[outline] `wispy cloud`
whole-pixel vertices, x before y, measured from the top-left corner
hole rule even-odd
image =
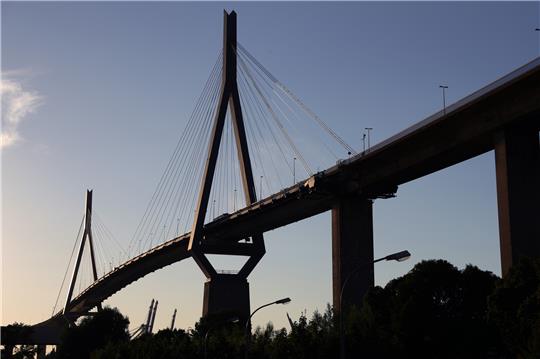
[[[13,78],[22,72],[14,71],[9,72],[3,72],[0,84],[1,101],[2,109],[1,107],[2,124],[0,136],[0,148],[5,148],[11,146],[21,140],[21,136],[19,132],[19,124],[42,103],[43,97],[36,92],[24,88],[20,82]]]

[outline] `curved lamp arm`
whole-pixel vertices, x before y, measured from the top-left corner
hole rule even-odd
[[[262,309],[271,305],[278,304],[286,304],[290,302],[292,300],[288,297],[269,303],[265,304],[259,307],[253,311],[250,315],[250,316],[246,322],[245,329],[246,333],[247,333],[249,326],[251,322],[251,319],[255,313],[261,309]]]

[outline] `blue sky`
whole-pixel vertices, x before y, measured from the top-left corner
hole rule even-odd
[[[50,315],[82,215],[86,188],[94,188],[94,209],[121,243],[129,242],[211,70],[222,43],[222,9],[238,11],[238,40],[350,144],[361,149],[364,127],[373,127],[372,145],[438,111],[443,106],[439,84],[448,85],[447,103],[452,103],[540,55],[540,34],[533,30],[540,26],[539,2],[259,3],[68,3],[42,3],[2,2],[2,47],[3,135],[14,140],[2,147],[2,324],[18,321],[33,323],[46,319]],[[381,285],[405,272],[422,259],[444,258],[461,268],[469,263],[500,274],[494,163],[492,152],[400,187],[395,199],[377,201],[374,206],[375,256],[408,248],[414,256],[405,263],[379,263],[376,268],[376,283]],[[277,327],[286,326],[285,310],[295,318],[303,311],[323,310],[331,298],[331,233],[329,212],[266,234],[267,254],[250,277],[252,307],[288,295],[294,300],[288,307],[273,307],[256,314],[256,325],[272,320]],[[151,298],[160,300],[156,328],[167,326],[174,308],[179,308],[177,327],[188,328],[200,317],[204,277],[191,259],[150,274],[106,301],[129,316],[133,326],[142,323]]]

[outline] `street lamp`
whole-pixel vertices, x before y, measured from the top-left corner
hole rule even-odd
[[[366,127],[365,130],[367,131],[367,135],[368,145],[367,147],[369,152],[370,148],[370,131],[374,129],[370,127]]]
[[[276,304],[287,304],[291,302],[291,298],[287,297],[286,298],[280,299],[270,303],[268,303],[259,307],[252,312],[245,325],[245,337],[246,341],[245,354],[245,358],[247,359],[248,357],[250,339],[251,335],[250,330],[251,332],[251,319],[256,312],[263,308]]]
[[[293,185],[296,184],[296,172],[295,167],[296,159],[298,158],[294,157],[293,160]]]
[[[362,142],[363,140],[363,153],[365,153],[366,149],[366,133],[363,133]]]
[[[261,174],[260,179],[260,195],[259,200],[261,200],[263,195],[263,190],[262,185],[263,177]]]
[[[222,321],[216,323],[208,329],[206,333],[205,333],[203,345],[204,355],[204,359],[207,359],[207,341],[209,334],[211,330],[222,324],[229,323],[235,323],[239,322],[239,318],[237,317],[232,317]]]
[[[343,296],[344,290],[350,279],[361,270],[367,266],[384,260],[389,261],[394,260],[400,262],[404,261],[410,258],[411,255],[409,251],[405,250],[403,251],[397,252],[375,260],[369,263],[364,263],[360,265],[349,274],[343,283],[340,293],[339,312],[340,326],[340,358],[345,359],[346,355],[345,350],[345,339],[343,331]]]
[[[446,114],[446,107],[445,94],[445,90],[448,89],[448,86],[444,85],[439,85],[439,89],[440,88],[442,89],[443,99],[443,114]]]

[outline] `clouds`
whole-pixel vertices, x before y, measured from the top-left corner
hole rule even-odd
[[[8,73],[2,73],[2,79],[0,83],[1,103],[2,107],[1,112],[2,120],[2,124],[0,136],[0,148],[5,148],[13,145],[22,139],[19,132],[19,125],[29,114],[34,112],[43,101],[43,97],[36,92],[24,88],[21,83],[12,78],[19,72],[10,72]]]

